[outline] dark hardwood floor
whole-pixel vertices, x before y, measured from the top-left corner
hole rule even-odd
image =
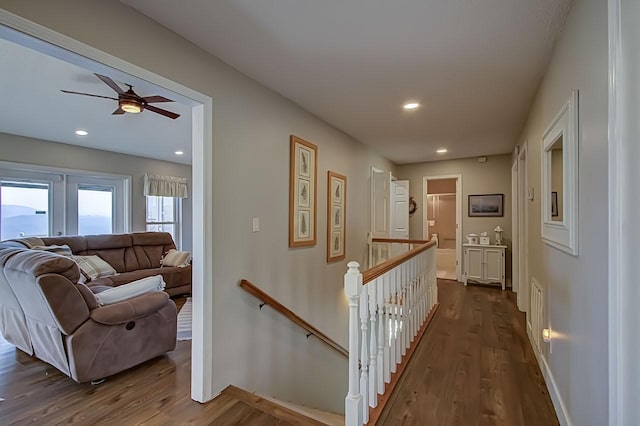
[[[557,425],[558,421],[542,376],[526,333],[525,317],[516,307],[514,293],[487,286],[464,285],[452,281],[438,280],[440,308],[423,338],[377,424],[382,425],[506,425],[510,426],[529,425]]]

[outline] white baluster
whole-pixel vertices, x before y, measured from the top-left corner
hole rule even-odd
[[[398,269],[394,268],[392,271],[391,279],[392,278],[390,289],[391,290],[390,297],[391,320],[390,327],[391,329],[389,334],[390,336],[390,371],[394,373],[396,372],[397,356],[397,331],[398,327],[397,304]]]
[[[348,393],[345,399],[345,425],[350,426],[361,426],[363,423],[362,406],[365,405],[359,392],[358,377],[358,356],[359,334],[358,307],[360,295],[362,288],[362,276],[358,270],[359,264],[356,262],[349,262],[348,266],[348,270],[344,278],[344,289],[349,301],[349,382]]]
[[[377,394],[384,394],[384,380],[386,369],[384,352],[386,339],[385,340],[384,331],[385,327],[384,324],[386,317],[385,311],[386,283],[388,273],[381,276],[378,282],[377,295],[378,322],[377,351]]]
[[[406,354],[406,350],[408,346],[408,332],[407,328],[408,310],[407,290],[408,284],[408,277],[407,264],[405,263],[400,265],[401,270],[403,278],[401,283],[402,285],[402,328],[401,351],[401,355],[403,358]]]
[[[400,364],[402,360],[402,347],[403,343],[402,338],[402,307],[401,303],[405,303],[402,299],[402,267],[398,266],[396,269],[396,307],[395,311],[396,317],[396,364]],[[395,373],[395,366],[393,370]]]
[[[369,364],[369,407],[377,407],[377,378],[379,366],[377,364],[378,351],[377,342],[377,296],[378,288],[381,282],[381,278],[378,278],[368,284],[369,295],[370,335],[370,342],[369,353],[370,357]]]
[[[392,271],[385,274],[384,287],[385,290],[384,295],[385,310],[384,321],[384,363],[385,367],[384,374],[385,383],[390,383],[391,363],[391,353],[390,349],[392,344],[392,339],[390,335],[392,329],[391,326],[392,318],[391,295],[391,284],[393,273]]]
[[[360,361],[361,365],[360,386],[360,392],[362,396],[363,403],[362,407],[363,413],[363,424],[368,422],[369,407],[368,400],[368,383],[369,379],[368,370],[369,359],[368,352],[368,313],[369,309],[368,298],[368,293],[366,289],[360,293],[360,310],[361,332],[361,340],[360,344],[361,348],[361,356]]]

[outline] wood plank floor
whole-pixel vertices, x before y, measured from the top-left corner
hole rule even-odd
[[[438,280],[440,309],[419,345],[377,425],[512,425],[557,425],[558,421],[542,376],[526,333],[524,314],[520,313],[516,306],[514,293],[487,286],[464,286],[453,281]]]

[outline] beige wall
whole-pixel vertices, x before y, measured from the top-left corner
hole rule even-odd
[[[368,182],[370,166],[396,172],[393,164],[370,151],[361,144],[284,98],[247,77],[158,24],[117,1],[84,0],[38,1],[1,1],[5,9],[213,97],[213,182],[214,206],[213,248],[216,258],[203,260],[213,263],[214,276],[205,285],[213,285],[214,324],[205,324],[207,332],[213,333],[215,344],[211,355],[214,377],[213,390],[219,391],[229,384],[334,411],[343,411],[347,386],[347,361],[312,338],[307,340],[303,331],[269,309],[258,310],[258,301],[238,288],[239,279],[247,278],[341,344],[347,346],[347,304],[343,291],[343,279],[347,260],[365,260],[370,192]],[[289,137],[292,133],[318,145],[318,243],[314,248],[288,249],[288,201]],[[341,262],[326,264],[326,170],[333,170],[348,177],[346,260]],[[252,233],[252,217],[260,217],[261,232]]]
[[[607,252],[607,198],[607,61],[608,57],[607,34],[607,2],[594,0],[575,0],[531,109],[520,143],[528,142],[528,185],[534,189],[535,199],[528,202],[529,272],[545,289],[547,314],[545,324],[551,327],[557,337],[553,342],[553,354],[545,344],[543,352],[571,422],[576,425],[608,425],[608,405]],[[579,255],[575,257],[546,245],[541,239],[541,142],[543,133],[575,88],[579,90],[579,114],[580,130],[578,167],[579,171],[578,235]]]
[[[506,276],[510,278],[511,226],[511,155],[505,155],[487,156],[487,162],[480,164],[476,158],[472,158],[431,162],[398,166],[398,178],[410,180],[410,193],[418,203],[418,210],[410,219],[410,238],[423,238],[424,207],[422,194],[423,188],[423,177],[456,174],[462,174],[462,228],[463,242],[466,242],[465,234],[473,233],[488,232],[492,243],[495,242],[495,235],[493,231],[499,224],[503,229],[503,243],[510,247],[507,251],[507,267]],[[504,194],[504,217],[468,217],[468,195],[483,194]]]
[[[434,180],[429,180],[428,184],[427,193],[430,194],[439,194],[456,193],[456,179],[432,179]]]
[[[164,175],[187,177],[191,189],[191,167],[187,165],[122,154],[37,139],[23,137],[4,133],[0,133],[0,161],[6,161],[44,166],[108,173],[131,176],[132,231],[136,232],[146,230],[146,202],[143,193],[143,178],[145,173]],[[183,250],[191,250],[192,244],[191,234],[192,222],[191,200],[187,198],[182,201],[183,210],[182,215],[183,225],[182,246]]]

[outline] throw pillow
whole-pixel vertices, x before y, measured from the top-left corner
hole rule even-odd
[[[105,305],[117,303],[141,295],[152,292],[163,291],[166,285],[161,275],[148,277],[112,288],[103,291],[94,295],[99,305]]]
[[[88,281],[98,278],[107,276],[116,275],[117,271],[105,261],[95,254],[90,256],[72,256],[73,260],[77,263],[83,273],[86,277]]]
[[[164,257],[161,262],[162,266],[171,266],[184,267],[188,266],[191,259],[191,254],[187,251],[178,251],[174,249],[170,249]]]
[[[58,254],[64,256],[68,257],[72,257],[73,255],[71,248],[67,245],[52,245],[48,246],[34,246],[30,249],[45,251]]]

